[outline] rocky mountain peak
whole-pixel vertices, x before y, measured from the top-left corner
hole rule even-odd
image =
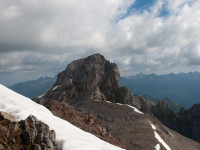
[[[57,80],[51,90],[46,93],[44,97],[34,100],[42,104],[50,99],[53,99],[59,101],[66,102],[72,105],[76,104],[82,101],[88,100],[109,101],[117,103],[122,103],[126,104],[137,105],[140,110],[140,106],[133,97],[128,88],[120,87],[120,74],[116,64],[111,62],[107,60],[100,54],[95,54],[85,58],[73,61],[69,64],[67,66],[65,70],[61,72],[57,75]]]
[[[79,86],[82,90],[86,91],[91,90],[97,87],[101,89],[106,86],[113,87],[119,87],[120,83],[120,75],[116,64],[112,63],[104,58],[105,57],[99,54],[95,54],[83,59],[76,60],[68,64],[68,65],[64,71],[58,74],[57,79],[55,86],[58,85],[63,84],[61,83],[66,82],[73,83]]]

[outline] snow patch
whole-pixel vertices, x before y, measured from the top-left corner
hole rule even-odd
[[[160,144],[157,144],[155,147],[156,150],[160,150]]]
[[[156,127],[150,122],[151,126],[154,131],[155,138],[168,150],[172,150],[171,149],[164,141],[159,135],[156,131]],[[156,150],[160,150],[160,144],[158,144],[155,146]]]
[[[86,132],[78,128],[66,121],[53,115],[48,109],[43,106],[36,103],[30,99],[23,96],[11,90],[0,84],[0,111],[3,111],[13,116],[17,120],[23,120],[27,118],[30,114],[34,115],[36,118],[49,125],[49,126],[51,130],[55,130],[56,134],[56,139],[59,144],[63,149],[64,150],[121,150],[121,148],[117,147],[106,142],[89,133]]]
[[[164,141],[159,135],[156,131],[154,131],[155,137],[167,150],[171,150],[171,149]]]
[[[140,111],[136,108],[130,105],[125,104],[127,105],[127,106],[133,109],[134,109],[135,112],[142,114],[144,114],[144,113]]]
[[[38,96],[38,98],[42,98],[45,94]]]
[[[58,86],[56,86],[51,90],[55,90],[61,85],[56,85]]]
[[[119,105],[125,105],[120,103],[119,103],[115,103]]]
[[[105,102],[110,103],[111,103],[113,102],[107,101]]]
[[[133,106],[126,104],[117,103],[115,104],[121,105],[125,105],[131,108],[136,112],[141,114],[145,114],[144,113],[140,111],[136,108]]]
[[[156,130],[156,127],[151,123],[150,123],[152,127],[152,129]]]

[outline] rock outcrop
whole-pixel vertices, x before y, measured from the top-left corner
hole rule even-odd
[[[57,145],[56,140],[56,136],[55,131],[49,129],[48,125],[45,124],[38,120],[34,116],[30,116],[25,120],[18,122],[10,115],[4,112],[0,112],[0,150],[8,149],[17,150],[28,150],[26,149],[33,150],[60,150]]]
[[[190,138],[192,138],[192,139],[197,141],[200,142],[200,104],[194,104],[190,109],[183,111],[185,110],[180,111],[178,115],[179,115],[181,122],[179,125],[180,130],[180,134],[181,133]]]
[[[154,107],[152,107],[152,111],[155,117],[156,117],[165,125],[171,129],[172,129],[185,136],[194,140],[198,142],[200,142],[200,127],[199,129],[200,123],[200,104],[194,104],[190,109],[186,110],[183,108],[181,108],[180,112],[177,114],[173,112],[165,102],[161,101]]]

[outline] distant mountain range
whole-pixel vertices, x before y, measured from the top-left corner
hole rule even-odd
[[[42,77],[36,80],[33,80],[25,82],[21,82],[13,85],[9,87],[11,89],[27,97],[32,98],[38,96],[39,96],[45,93],[51,88],[53,84],[56,80],[56,77]]]
[[[169,97],[178,103],[187,108],[191,107],[194,103],[199,103],[200,101],[200,91],[199,93],[200,85],[200,73],[198,72],[191,72],[187,73],[182,73],[176,74],[170,73],[172,74],[161,75],[151,74],[147,75],[142,73],[132,76],[124,77],[121,78],[121,85],[129,88],[133,94],[146,95],[150,95],[154,97],[162,99],[165,97]]]

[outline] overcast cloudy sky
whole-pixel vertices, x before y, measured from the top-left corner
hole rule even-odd
[[[53,76],[64,69],[72,60],[87,56],[98,52],[102,54],[108,59],[117,64],[120,70],[122,76],[134,74],[141,72],[163,74],[173,72],[177,73],[179,72],[200,71],[200,0],[1,0],[0,7],[0,83],[8,85],[21,81],[37,78],[41,76]]]

